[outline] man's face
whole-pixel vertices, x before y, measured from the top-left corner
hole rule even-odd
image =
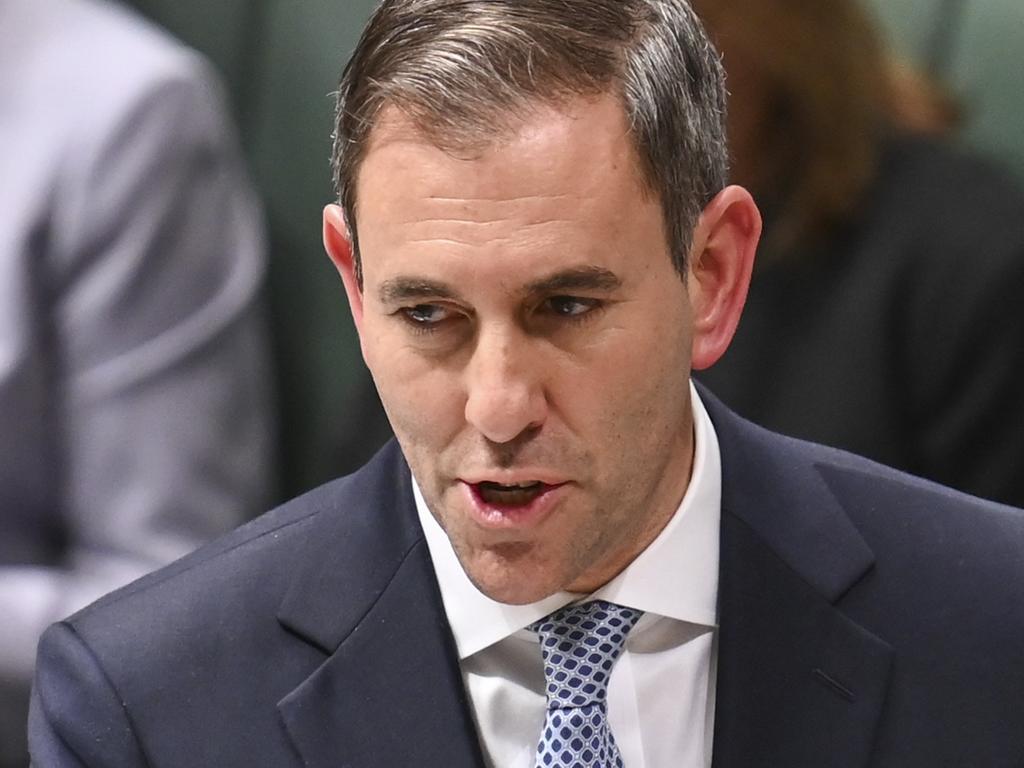
[[[361,297],[348,279],[364,355],[392,425],[430,509],[448,535],[465,571],[482,592],[504,603],[526,603],[562,590],[587,593],[616,575],[656,536],[675,510],[688,484],[692,453],[692,424],[688,386],[693,321],[689,291],[671,263],[659,201],[644,190],[621,106],[611,97],[572,101],[562,109],[537,108],[514,135],[467,158],[454,157],[435,147],[395,110],[386,112],[376,130],[358,179],[358,219],[364,279]]]

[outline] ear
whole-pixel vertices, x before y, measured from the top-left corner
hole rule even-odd
[[[704,210],[695,229],[689,264],[689,278],[687,288],[693,312],[694,326],[692,348],[692,368],[702,370],[714,364],[726,350],[736,330],[745,302],[762,225],[760,213],[750,193],[740,186],[730,186],[718,194]]]
[[[332,204],[325,207],[323,214],[323,239],[325,248],[342,279],[350,306],[357,332],[362,336],[363,305],[363,293],[356,276],[353,246],[343,209],[339,205]]]

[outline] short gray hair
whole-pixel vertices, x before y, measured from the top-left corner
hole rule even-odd
[[[336,190],[352,235],[357,278],[363,279],[358,244],[356,182],[380,110],[391,105],[405,113],[431,141],[447,151],[487,145],[517,124],[516,117],[535,103],[558,105],[573,97],[617,93],[623,101],[644,180],[661,202],[670,252],[677,271],[685,278],[693,230],[704,207],[727,184],[728,156],[725,133],[726,95],[722,62],[687,0],[384,0],[374,12],[344,72],[338,91],[332,162]]]

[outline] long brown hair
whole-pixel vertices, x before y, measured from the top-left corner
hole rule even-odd
[[[738,180],[769,201],[774,220],[767,250],[781,254],[822,234],[852,213],[876,173],[884,133],[889,126],[912,124],[914,115],[906,113],[906,89],[918,84],[922,105],[936,106],[939,92],[929,95],[923,89],[930,87],[925,78],[910,80],[906,67],[897,69],[868,14],[856,0],[696,0],[695,5],[723,53],[727,72],[732,58],[752,72],[760,93],[746,95],[758,99],[757,132],[745,155],[735,157]]]

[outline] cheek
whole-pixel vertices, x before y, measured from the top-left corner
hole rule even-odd
[[[579,360],[568,395],[573,398],[572,386],[579,386],[579,396],[592,398],[595,402],[593,407],[609,411],[604,416],[614,418],[617,410],[626,409],[631,417],[637,411],[656,407],[658,400],[685,385],[689,373],[690,337],[684,330],[686,322],[681,313],[671,313],[672,318],[650,318],[634,326],[611,330],[600,345]]]
[[[363,343],[364,356],[377,388],[382,403],[395,432],[406,448],[416,444],[435,444],[459,429],[465,408],[461,384],[457,372],[432,363],[419,352],[409,347],[406,340],[384,330],[369,328]]]
[[[657,323],[646,326],[645,333],[618,332],[584,361],[567,369],[569,374],[561,381],[561,412],[575,434],[583,436],[604,473],[634,467],[637,459],[657,450],[674,437],[688,401],[689,338],[679,325]]]

